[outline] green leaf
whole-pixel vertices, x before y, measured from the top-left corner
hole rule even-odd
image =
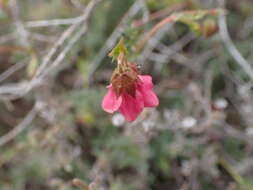
[[[109,56],[113,57],[113,60],[117,58],[118,57],[120,53],[122,53],[126,55],[127,54],[127,50],[125,46],[124,40],[122,37],[119,42],[115,47],[109,54]]]
[[[183,22],[188,25],[191,30],[198,35],[202,34],[201,33],[201,29],[200,24],[194,21],[190,22],[186,21]]]

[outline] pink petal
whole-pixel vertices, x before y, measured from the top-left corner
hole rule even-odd
[[[110,88],[109,89],[105,96],[104,97],[103,102],[102,100],[102,105],[101,105],[103,109],[107,112],[112,113],[118,110],[122,102],[122,98],[120,95],[118,98],[113,90],[112,85],[110,85],[106,88]]]
[[[153,88],[152,77],[147,75],[139,75],[140,79],[141,79],[142,83],[140,82],[137,87],[137,88],[141,93],[143,97],[144,102],[144,106],[147,107],[154,107],[158,106],[159,102],[159,100],[157,96],[153,90]]]
[[[124,116],[127,121],[130,122],[134,121],[137,117],[142,111],[144,106],[143,99],[143,98],[140,92],[136,91],[136,96],[135,98],[125,93],[122,97],[122,103],[119,110]]]
[[[138,75],[138,76],[140,79],[142,83],[145,87],[147,89],[153,89],[152,77],[148,75]]]
[[[146,90],[148,91],[143,90],[145,91],[141,91],[143,96],[144,102],[144,106],[147,107],[157,107],[159,104],[159,100],[156,95],[152,90]]]

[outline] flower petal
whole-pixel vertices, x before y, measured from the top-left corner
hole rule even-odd
[[[140,82],[137,86],[137,91],[138,89],[141,93],[143,97],[144,102],[144,106],[147,107],[154,107],[158,106],[159,102],[159,100],[157,96],[153,90],[153,88],[152,77],[147,75],[139,75],[140,78],[142,82]]]
[[[138,75],[138,76],[140,79],[142,83],[142,85],[144,85],[146,89],[152,89],[153,88],[152,77],[148,75]]]
[[[147,107],[155,107],[159,105],[159,100],[156,95],[153,91],[153,90],[143,90],[141,91],[143,96],[144,102],[144,106]]]
[[[105,96],[104,97],[103,102],[102,100],[102,105],[101,105],[104,110],[105,111],[111,113],[112,113],[118,110],[122,102],[122,98],[121,96],[117,97],[111,85],[110,84],[107,88],[109,89]]]
[[[131,96],[126,93],[122,95],[122,103],[119,109],[119,110],[124,116],[127,121],[130,122],[134,121],[137,117],[142,111],[144,107],[143,97],[142,96],[140,92],[136,91],[136,93],[135,98]]]

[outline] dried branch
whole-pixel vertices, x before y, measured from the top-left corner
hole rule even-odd
[[[29,28],[42,27],[58,26],[63,25],[71,25],[80,23],[83,19],[83,16],[80,16],[75,18],[59,19],[45,20],[33,21],[29,21],[25,23],[25,26]]]
[[[23,46],[28,47],[29,45],[28,36],[28,32],[25,28],[20,18],[19,8],[18,6],[18,2],[15,0],[10,0],[10,5],[11,11],[13,18],[14,19],[18,34],[19,34],[22,45],[25,45]]]
[[[1,86],[0,89],[0,98],[5,99],[12,99],[14,98],[23,96],[29,92],[34,88],[39,85],[43,82],[44,78],[48,73],[52,72],[52,68],[53,68],[59,64],[64,58],[73,45],[74,45],[87,30],[87,22],[90,17],[92,12],[97,4],[103,0],[92,0],[87,6],[82,16],[80,16],[81,19],[76,23],[72,25],[63,33],[55,44],[44,58],[41,65],[38,68],[33,78],[29,81],[24,81],[19,83],[11,84],[5,86]],[[57,51],[58,52],[65,42],[65,41],[70,38],[69,42],[68,43],[65,47],[60,53],[59,55],[56,55]],[[52,59],[55,57],[54,61]],[[75,32],[78,31],[80,32]]]
[[[0,82],[4,81],[6,79],[10,76],[17,71],[21,69],[26,65],[27,59],[23,60],[25,61],[21,61],[12,66],[2,73],[0,75]]]
[[[228,31],[227,27],[226,16],[222,14],[220,14],[219,17],[219,22],[220,34],[225,45],[231,55],[235,60],[242,68],[244,71],[250,78],[253,82],[253,70],[249,63],[248,63],[238,50],[231,39],[229,34]],[[220,3],[222,7],[226,6],[223,4],[225,4],[224,0],[220,0]]]
[[[134,27],[139,27],[147,23],[148,22],[164,17],[170,14],[175,11],[182,9],[183,9],[189,6],[191,4],[188,2],[184,2],[182,3],[176,4],[175,6],[163,9],[151,14],[148,19],[149,20],[144,20],[142,19],[134,21],[133,24]]]
[[[37,102],[34,107],[32,109],[19,124],[15,127],[9,132],[0,138],[0,146],[1,146],[7,143],[13,139],[23,131],[29,126],[36,116],[38,112],[38,109],[39,105]]]

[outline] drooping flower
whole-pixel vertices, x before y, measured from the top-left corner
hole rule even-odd
[[[128,61],[123,53],[120,53],[118,57],[118,65],[113,74],[111,80],[111,85],[107,86],[108,90],[102,102],[102,107],[106,112],[113,113],[117,111],[121,112],[127,121],[130,122],[134,121],[141,112],[143,111],[144,107],[155,107],[159,105],[159,101],[156,95],[153,90],[152,76],[146,75],[139,75],[138,71],[135,64]]]

